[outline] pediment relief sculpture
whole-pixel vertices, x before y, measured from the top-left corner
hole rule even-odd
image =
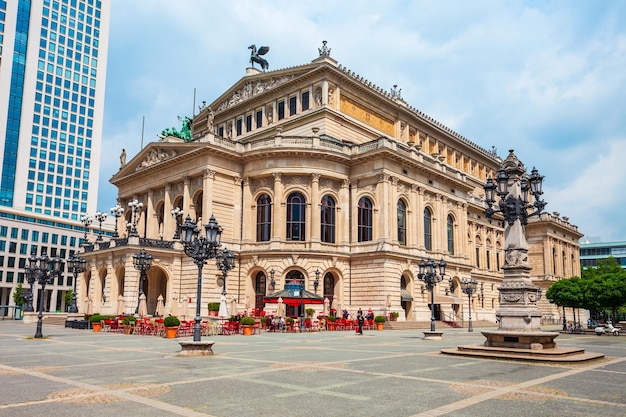
[[[179,154],[174,150],[168,151],[156,148],[158,149],[153,149],[148,153],[143,161],[137,166],[136,171],[140,171],[151,166],[175,157]]]

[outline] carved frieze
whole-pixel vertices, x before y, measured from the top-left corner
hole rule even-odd
[[[175,150],[167,151],[158,148],[152,150],[147,154],[145,159],[137,166],[136,171],[140,171],[151,166],[172,158],[176,157],[177,153]]]
[[[253,195],[257,193],[260,189],[272,189],[274,181],[269,177],[265,177],[261,178],[250,178],[249,181],[250,191]]]
[[[221,103],[216,112],[218,113],[236,105],[266,91],[281,85],[295,78],[295,74],[290,76],[285,76],[268,80],[259,80],[255,83],[249,82],[244,85],[243,88],[236,90],[230,98]]]
[[[340,188],[340,183],[337,181],[330,179],[323,179],[319,181],[320,190],[332,190],[336,192],[338,192]]]

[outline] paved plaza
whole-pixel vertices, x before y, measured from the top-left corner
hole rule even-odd
[[[202,339],[215,341],[214,356],[189,358],[176,357],[180,347],[177,339],[94,332],[43,324],[44,340],[34,340],[35,324],[6,321],[0,323],[0,416],[147,416],[205,416],[230,417],[253,416],[465,416],[626,416],[626,336],[560,335],[556,340],[559,346],[576,346],[607,355],[604,359],[580,364],[551,364],[482,359],[442,355],[440,349],[484,342],[480,329],[471,334],[465,329],[445,329],[444,340],[423,340],[419,330],[367,331],[362,337],[352,332],[327,332],[296,334],[265,333],[252,336],[215,336]]]

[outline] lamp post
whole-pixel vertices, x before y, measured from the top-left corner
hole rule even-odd
[[[124,209],[124,208],[119,205],[119,203],[110,209],[111,216],[112,214],[115,218],[115,226],[113,238],[114,237],[116,238],[119,237],[118,230],[118,219],[123,215]]]
[[[207,259],[214,258],[217,256],[217,249],[221,244],[220,242],[222,230],[213,215],[205,226],[205,236],[199,236],[200,231],[197,227],[196,222],[191,220],[191,217],[188,215],[181,227],[181,241],[184,246],[184,251],[186,255],[193,259],[198,268],[196,308],[196,313],[193,337],[194,342],[201,342],[201,320],[200,313],[201,299],[202,269]],[[224,292],[226,283],[224,282]]]
[[[63,261],[57,256],[51,259],[44,253],[38,257],[33,253],[29,259],[29,271],[33,274],[40,285],[40,290],[38,304],[38,318],[36,332],[33,338],[43,338],[42,332],[43,310],[45,305],[44,301],[45,289],[46,284],[53,282],[55,276],[60,275],[62,271]]]
[[[171,215],[175,219],[176,227],[175,235],[174,235],[173,239],[176,240],[180,239],[180,235],[179,232],[182,220],[183,212],[182,208],[176,207],[170,211]]]
[[[276,284],[274,276],[275,276],[275,271],[272,267],[272,270],[270,270],[270,284],[272,291],[275,291],[275,286]]]
[[[438,264],[430,257],[427,261],[421,260],[419,264],[419,268],[418,279],[424,282],[427,288],[429,289],[431,297],[431,303],[430,307],[431,313],[431,322],[430,331],[435,332],[434,298],[434,286],[443,280],[445,274],[446,264],[442,258]],[[440,270],[438,275],[436,271],[437,267]]]
[[[89,226],[93,223],[93,219],[92,216],[86,215],[82,215],[80,218],[81,223],[84,225],[85,229],[83,241],[83,245],[88,243],[87,239],[88,231]]]
[[[467,294],[468,298],[469,315],[469,319],[468,332],[473,332],[471,312],[471,299],[472,295],[476,292],[477,286],[477,280],[474,278],[461,278],[461,286],[463,293]]]
[[[25,269],[26,269],[26,275],[27,281],[30,285],[29,292],[24,296],[26,303],[24,310],[26,312],[34,312],[33,304],[32,303],[34,296],[33,288],[36,278],[34,271],[31,270],[28,264]],[[35,256],[33,252],[33,256]]]
[[[97,211],[95,215],[96,222],[97,220],[99,224],[98,236],[96,240],[97,242],[101,242],[103,240],[102,235],[102,223],[108,218],[107,213],[103,212]]]
[[[299,328],[301,333],[303,331],[304,323],[304,304],[303,295],[305,287],[305,283],[304,278],[303,276],[300,280],[300,306],[299,310],[300,324]]]
[[[226,248],[221,251],[217,251],[216,256],[216,263],[218,270],[222,271],[223,277],[223,286],[222,295],[226,296],[226,285],[227,273],[234,268],[235,264],[235,254]]]
[[[141,210],[144,204],[140,202],[136,199],[134,199],[128,203],[132,213],[132,221],[130,230],[129,237],[138,237],[139,235],[136,227],[138,218],[138,214]]]
[[[136,315],[139,311],[139,307],[141,295],[143,292],[143,287],[144,281],[146,277],[146,271],[150,268],[152,264],[153,258],[151,254],[146,252],[143,247],[140,252],[133,255],[133,262],[134,268],[140,272],[140,277],[138,295],[138,303],[135,311]]]
[[[317,290],[319,285],[320,273],[319,269],[316,269],[315,274],[316,277],[314,283],[314,289],[316,294],[317,294]]]
[[[69,309],[69,313],[78,313],[77,302],[76,284],[77,278],[79,273],[85,272],[86,268],[86,260],[78,255],[77,253],[74,253],[67,261],[69,271],[73,272],[73,280],[74,278],[73,286],[72,303]]]

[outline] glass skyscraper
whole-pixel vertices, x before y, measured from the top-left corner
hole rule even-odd
[[[19,229],[19,237],[32,237],[32,231],[37,230],[36,237],[43,233],[68,237],[64,240],[80,241],[81,229],[80,216],[96,212],[106,73],[110,4],[109,0],[0,0],[0,156],[0,228]],[[71,251],[78,248],[45,246],[28,238],[3,243],[0,236],[0,305],[8,304],[6,288],[15,286],[15,282],[6,282],[7,275],[16,276],[23,272],[23,262],[17,253],[17,261],[5,262],[13,254],[5,253],[12,245],[27,245],[26,255],[46,249],[48,254]],[[56,300],[51,299],[49,308],[53,310]],[[10,270],[9,264],[15,266],[16,270]]]

